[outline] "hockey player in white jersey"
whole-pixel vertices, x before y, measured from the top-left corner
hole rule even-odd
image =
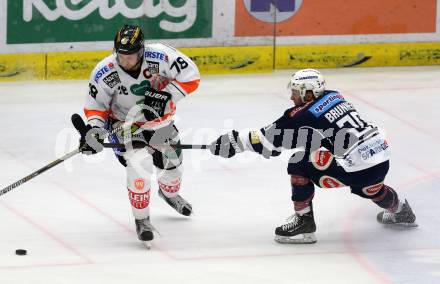
[[[150,203],[151,175],[154,164],[159,188],[159,196],[178,212],[186,217],[192,214],[192,206],[179,193],[182,176],[182,152],[171,148],[153,148],[148,145],[180,144],[178,131],[174,124],[173,119],[178,101],[192,93],[198,88],[200,77],[198,69],[194,62],[188,57],[172,47],[158,43],[145,44],[142,29],[138,26],[126,25],[117,32],[114,41],[114,53],[97,64],[90,77],[89,90],[84,109],[87,120],[87,129],[107,130],[113,132],[109,138],[110,142],[126,144],[126,149],[116,149],[115,154],[126,170],[128,195],[135,220],[138,237],[141,241],[150,242],[154,237],[154,229],[150,221],[149,207]],[[100,144],[104,140],[92,131],[87,131],[99,143],[93,146],[85,136],[81,138],[83,153],[92,155],[102,150]],[[141,149],[132,147],[135,143],[147,146]]]

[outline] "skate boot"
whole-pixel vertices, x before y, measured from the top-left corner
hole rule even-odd
[[[158,194],[159,192],[159,196],[163,199],[173,208],[179,213],[185,216],[190,216],[192,212],[192,207],[190,203],[189,203],[183,198],[179,195],[177,195],[174,197],[169,198],[164,195],[162,191],[162,190],[159,189]]]
[[[297,212],[286,220],[288,223],[276,228],[275,233],[275,241],[280,243],[299,244],[308,244],[315,243],[317,240],[314,234],[316,227],[313,214],[313,210],[300,216]]]
[[[151,247],[151,242],[154,238],[153,230],[154,232],[155,230],[151,223],[150,222],[150,218],[145,218],[147,219],[135,219],[136,228],[137,236],[138,234],[138,239],[142,241],[146,246],[149,250]]]
[[[415,222],[416,218],[416,217],[406,199],[405,198],[405,203],[403,204],[402,209],[401,211],[397,213],[393,213],[387,210],[380,212],[377,216],[377,221],[382,224],[389,225],[401,225],[411,227],[415,227],[419,225]]]

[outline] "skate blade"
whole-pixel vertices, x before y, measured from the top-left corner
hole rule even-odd
[[[279,243],[288,244],[310,244],[318,242],[314,234],[315,233],[304,233],[306,234],[301,234],[294,236],[291,237],[283,236],[276,235],[275,237],[275,241]]]
[[[418,227],[418,223],[414,222],[412,223],[390,223],[392,224],[380,223],[383,225],[387,227],[399,229],[413,228]]]

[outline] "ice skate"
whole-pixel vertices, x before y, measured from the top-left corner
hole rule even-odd
[[[415,227],[419,225],[415,222],[416,218],[416,217],[407,201],[406,199],[401,211],[397,213],[393,213],[387,210],[380,212],[377,216],[377,221],[382,224],[389,225],[399,225],[411,227]]]
[[[297,212],[286,220],[289,222],[275,229],[275,241],[280,243],[299,244],[308,244],[315,243],[317,240],[314,233],[316,230],[316,226],[314,220],[313,211],[311,211],[300,216]]]
[[[179,213],[185,216],[190,216],[192,212],[192,207],[190,203],[189,203],[183,198],[179,195],[177,195],[174,197],[169,198],[164,195],[162,191],[162,190],[159,189],[158,194],[159,192],[159,196],[163,199],[173,208]]]
[[[138,237],[138,239],[142,241],[145,245],[147,249],[151,249],[151,242],[154,238],[154,233],[152,232],[156,230],[155,229],[150,222],[150,221],[149,217],[145,219],[136,219],[135,222],[136,226],[136,230]]]

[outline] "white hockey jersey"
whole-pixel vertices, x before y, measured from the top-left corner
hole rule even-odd
[[[163,91],[169,92],[172,96],[171,102],[167,105],[163,116],[148,122],[143,115],[135,115],[135,123],[145,128],[155,129],[166,125],[171,121],[176,109],[176,103],[182,98],[195,91],[198,87],[200,79],[199,70],[193,61],[185,55],[172,47],[159,43],[151,44],[145,45],[144,55],[139,76],[134,78],[123,70],[118,64],[116,60],[116,54],[110,55],[97,64],[91,74],[89,85],[89,92],[87,95],[84,111],[89,124],[93,126],[103,127],[109,116],[120,121],[125,121],[130,112],[130,118],[135,107],[143,103],[148,78],[151,78],[151,74],[158,74],[168,79],[170,82]]]

